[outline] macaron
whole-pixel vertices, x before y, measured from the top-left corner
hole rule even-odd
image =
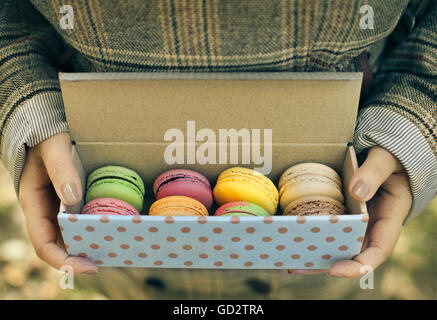
[[[173,169],[175,170],[170,170],[163,173],[156,179],[153,185],[153,191],[155,196],[158,200],[165,197],[172,196],[186,196],[200,201],[208,210],[211,208],[213,201],[213,197],[210,183],[206,177],[196,171],[181,169]]]
[[[341,203],[344,203],[344,198],[342,192],[342,185],[340,176],[331,167],[318,163],[301,163],[288,169],[281,175],[279,183],[279,190],[280,206],[284,211],[288,204],[295,200],[306,196],[315,195],[321,195],[330,197],[335,199]]]
[[[270,179],[264,175],[254,170],[240,167],[235,167],[223,171],[219,176],[216,185],[213,190],[214,200],[220,205],[236,201],[244,201],[253,203],[258,205],[265,209],[270,215],[275,215],[278,203],[278,191],[276,187]]]
[[[124,201],[118,199],[112,198],[98,198],[89,202],[83,207],[81,212],[82,214],[101,215],[139,215],[139,213],[135,207]]]
[[[341,215],[346,213],[346,209],[340,202],[335,199],[325,196],[316,195],[314,196],[309,196],[297,199],[288,204],[288,205],[282,214],[286,216],[289,215],[308,215],[312,216],[325,215]]]
[[[152,216],[208,216],[208,211],[204,205],[199,201],[189,197],[183,196],[170,196],[168,197],[162,198],[154,202],[151,206],[149,210],[149,215]]]
[[[143,181],[139,175],[134,170],[119,166],[106,166],[94,170],[88,177],[87,181],[86,202],[88,202],[98,198],[114,198],[122,200],[130,204],[139,211],[143,209],[145,189]]]
[[[269,214],[265,209],[260,206],[253,203],[241,201],[234,201],[236,202],[231,202],[223,205],[216,210],[215,216],[268,216]]]

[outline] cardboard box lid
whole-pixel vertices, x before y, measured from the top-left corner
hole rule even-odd
[[[73,140],[80,142],[143,143],[164,143],[164,134],[168,129],[175,128],[182,130],[186,134],[187,120],[195,120],[195,131],[205,128],[214,130],[235,128],[260,129],[272,129],[273,143],[346,143],[352,141],[353,137],[362,80],[362,73],[303,73],[282,72],[278,73],[60,73],[60,80],[68,125]]]

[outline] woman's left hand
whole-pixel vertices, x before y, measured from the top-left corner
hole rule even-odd
[[[369,221],[361,253],[350,260],[339,261],[333,264],[329,270],[288,270],[293,274],[309,274],[328,273],[332,276],[351,278],[361,277],[366,274],[369,269],[362,269],[363,266],[370,266],[374,270],[389,257],[399,237],[403,222],[410,210],[412,203],[412,197],[406,172],[397,159],[391,153],[380,147],[372,147],[369,152],[365,161],[352,177],[349,190],[354,198],[367,202],[369,214]]]

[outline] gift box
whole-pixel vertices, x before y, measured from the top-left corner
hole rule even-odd
[[[86,256],[100,266],[173,268],[293,269],[327,269],[336,261],[350,259],[360,252],[368,222],[367,205],[352,198],[348,191],[349,182],[358,165],[352,143],[362,80],[362,73],[282,73],[63,73],[59,75],[68,125],[73,142],[71,152],[75,164],[81,177],[85,193],[86,176],[96,168],[107,165],[121,165],[135,170],[143,178],[146,188],[146,205],[140,216],[80,215],[83,202],[71,208],[61,204],[58,221],[69,255]],[[192,169],[204,174],[214,186],[220,172],[230,167],[241,166],[251,168],[267,175],[277,186],[281,173],[291,166],[301,162],[320,162],[333,168],[341,175],[347,214],[336,216],[282,216],[279,206],[277,215],[265,217],[163,217],[146,215],[153,200],[152,184],[155,178],[164,171],[176,168]]]

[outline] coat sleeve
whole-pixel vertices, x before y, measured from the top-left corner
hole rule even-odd
[[[17,195],[19,190],[19,183],[26,156],[26,147],[32,147],[57,133],[68,131],[56,69],[53,64],[62,51],[63,45],[56,32],[28,0],[0,0],[0,156],[12,177]]]
[[[404,223],[405,224],[418,216],[435,196],[437,189],[437,42],[437,3],[433,2],[429,7],[426,13],[403,41],[398,44],[385,58],[380,69],[376,75],[370,95],[359,114],[354,141],[356,149],[360,152],[375,145],[385,148],[397,157],[408,173],[410,186],[413,197],[413,204],[409,214]]]

